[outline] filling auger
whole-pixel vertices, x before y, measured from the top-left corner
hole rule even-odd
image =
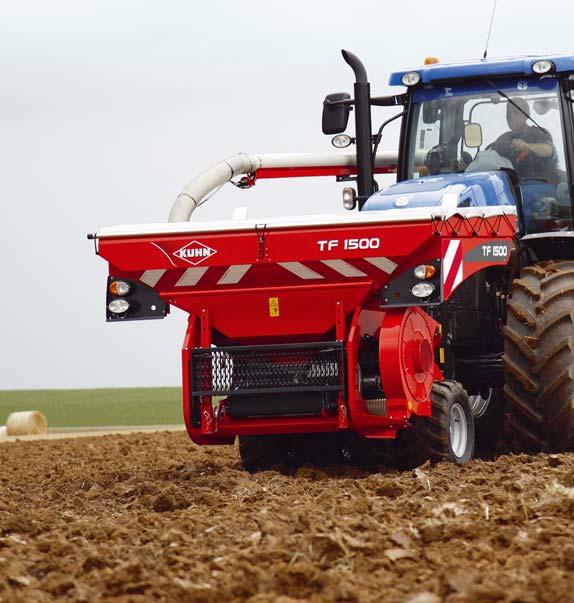
[[[190,438],[198,444],[232,444],[238,437],[241,457],[247,469],[265,468],[279,462],[299,462],[311,453],[317,461],[350,460],[395,462],[399,467],[414,467],[428,459],[467,463],[476,451],[493,452],[507,417],[511,433],[527,449],[560,450],[574,447],[574,231],[572,212],[574,56],[530,57],[445,65],[429,59],[422,68],[392,73],[390,84],[405,86],[404,93],[372,98],[365,68],[354,54],[342,51],[355,76],[354,97],[342,92],[325,97],[322,126],[340,149],[355,144],[355,153],[233,156],[196,177],[178,196],[167,223],[106,228],[95,235],[98,253],[109,262],[106,308],[108,322],[165,317],[172,305],[190,314],[182,352],[184,418]],[[206,222],[189,221],[194,209],[227,182],[250,189],[260,178],[333,176],[352,185],[343,190],[344,205],[350,213]],[[384,125],[396,118],[402,123],[398,154],[379,151]],[[372,133],[372,106],[397,106],[397,114]],[[379,190],[376,175],[396,172],[397,183]],[[355,116],[355,137],[345,134],[351,109]]]

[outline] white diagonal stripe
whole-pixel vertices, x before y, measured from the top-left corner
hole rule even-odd
[[[444,258],[443,280],[443,284],[445,282],[452,267],[452,264],[457,250],[461,242],[462,241],[454,239],[449,242]]]
[[[142,273],[139,280],[144,283],[153,288],[159,281],[166,271],[165,269],[156,269],[154,270],[147,270]]]
[[[321,279],[324,277],[306,266],[299,262],[284,262],[278,264],[300,278],[306,280],[317,279]]]
[[[346,277],[363,277],[367,276],[365,273],[358,269],[354,266],[343,260],[321,260],[322,263],[331,268],[340,274]]]
[[[368,262],[388,274],[390,274],[397,268],[397,264],[391,260],[385,257],[373,257],[371,258],[363,258]]]
[[[238,283],[250,268],[252,264],[246,264],[242,265],[230,265],[226,271],[219,280],[217,284],[221,285],[226,284],[234,284]]]
[[[185,270],[185,271],[175,285],[177,287],[188,286],[192,286],[196,285],[208,269],[208,267],[193,267]]]
[[[452,291],[462,282],[463,278],[463,264],[462,261],[459,265],[459,267],[453,283],[451,291]]]

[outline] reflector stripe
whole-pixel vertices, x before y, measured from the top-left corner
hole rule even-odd
[[[365,273],[358,269],[354,266],[343,260],[321,260],[322,263],[331,268],[340,274],[346,277],[363,277],[367,276]]]
[[[297,262],[285,262],[278,264],[300,278],[306,280],[317,279],[321,279],[324,277],[301,263]]]
[[[455,279],[453,283],[451,291],[452,290],[453,290],[462,282],[463,278],[463,265],[462,258],[458,269],[458,270],[456,274]]]
[[[154,270],[147,270],[142,273],[139,280],[144,283],[153,288],[159,281],[166,271],[165,269],[156,269]]]
[[[321,260],[322,264],[347,278],[367,277],[367,274],[350,263],[344,260]],[[252,266],[252,264],[239,264],[229,266],[217,282],[218,285],[229,285],[239,283]],[[300,262],[282,262],[277,264],[301,279],[307,280],[324,279],[322,275]],[[185,269],[174,287],[187,287],[197,285],[209,268],[210,267],[192,267]],[[387,274],[391,274],[397,267],[396,263],[385,257],[376,257],[372,258],[363,258],[372,265]],[[154,288],[165,273],[165,268],[155,270],[147,270],[141,274],[140,281]],[[462,279],[462,272],[459,278]]]
[[[397,268],[397,264],[391,260],[385,257],[375,257],[371,258],[364,258],[365,260],[381,270],[386,273],[390,274]]]
[[[187,286],[192,286],[196,285],[208,269],[207,267],[193,267],[185,270],[185,271],[175,285],[176,287]]]
[[[460,244],[460,240],[451,240],[448,245],[444,258],[443,283],[445,282],[451,269],[455,254]]]
[[[226,271],[219,280],[217,284],[221,285],[226,284],[234,284],[238,283],[251,267],[251,264],[247,264],[243,265],[230,265]]]
[[[455,288],[459,285],[463,278],[463,267],[462,246],[460,240],[451,240],[448,245],[444,258],[443,283],[443,294],[446,299]]]

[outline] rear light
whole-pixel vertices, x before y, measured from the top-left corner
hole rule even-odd
[[[414,276],[419,279],[423,280],[427,280],[432,278],[436,275],[436,270],[435,266],[431,265],[418,265],[414,270]]]
[[[111,301],[108,306],[109,311],[114,314],[123,314],[127,312],[130,307],[130,305],[128,301],[124,299],[117,299]]]
[[[126,281],[112,281],[109,286],[109,290],[112,295],[125,296],[130,292],[130,286]]]
[[[416,284],[412,287],[411,292],[415,297],[420,298],[424,298],[428,297],[434,293],[436,287],[431,283],[425,282],[421,282]]]

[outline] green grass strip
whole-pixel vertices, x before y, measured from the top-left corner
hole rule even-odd
[[[166,425],[183,423],[181,392],[180,388],[166,387],[164,388],[131,388],[76,390],[24,390],[0,391],[0,425],[4,425],[8,416],[12,412],[24,410],[38,410],[46,415],[49,427],[78,427],[124,425]]]

